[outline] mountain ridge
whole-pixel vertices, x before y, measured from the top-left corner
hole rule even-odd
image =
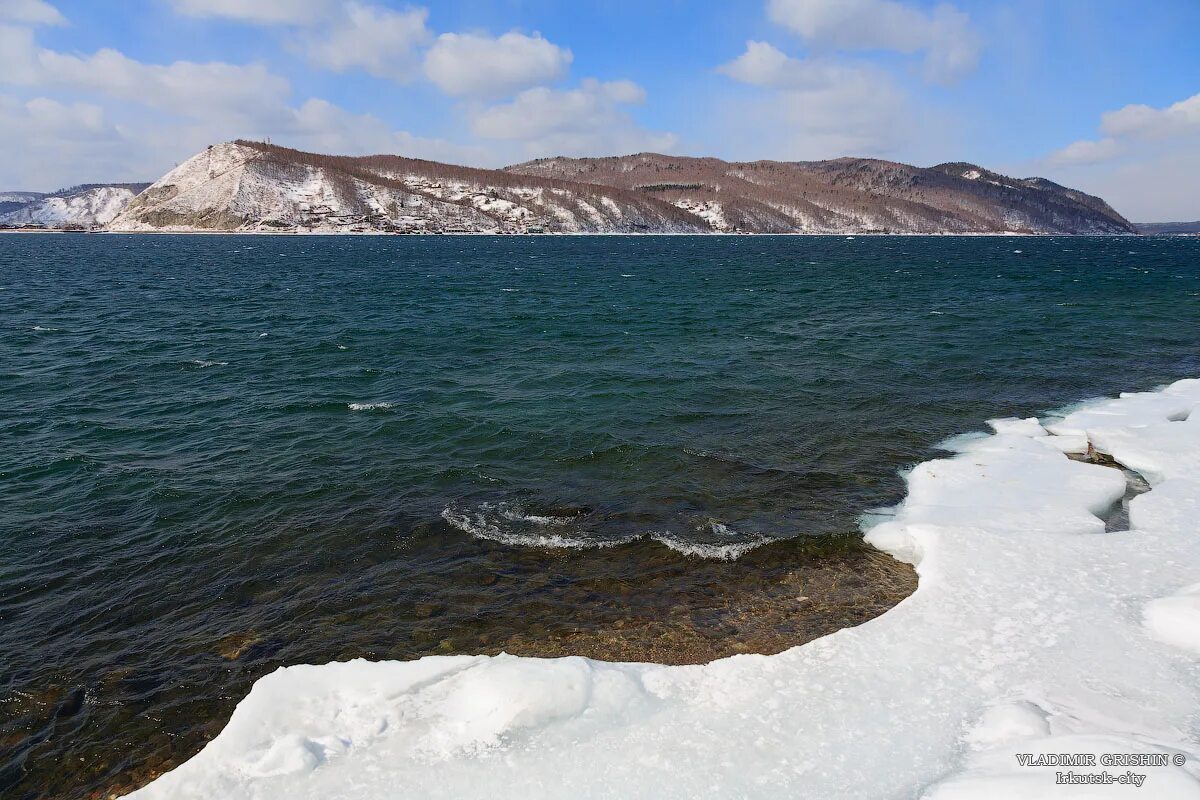
[[[507,167],[506,171],[583,180],[610,185],[640,187],[703,211],[718,205],[725,224],[732,229],[749,228],[757,232],[884,233],[972,233],[995,232],[1053,233],[1134,233],[1133,226],[1101,199],[1042,178],[1015,179],[967,162],[948,162],[925,168],[877,159],[846,157],[824,161],[790,162],[767,160],[744,162],[644,153],[633,156],[577,159],[559,157],[539,159]],[[732,194],[733,202],[721,203],[720,193]]]
[[[1134,223],[1135,228],[1142,234],[1149,235],[1180,235],[1185,236],[1200,235],[1200,220],[1189,222],[1184,221],[1174,222],[1150,222]]]
[[[1102,199],[1041,178],[1012,178],[967,162],[948,162],[925,168],[876,159],[847,157],[825,161],[794,162],[768,161],[739,162],[651,153],[595,158],[548,157],[491,170],[388,155],[353,157],[316,154],[243,139],[211,146],[176,167],[130,201],[106,227],[113,231],[244,231],[439,233],[919,233],[1133,234],[1136,229]]]
[[[57,190],[49,193],[27,192],[0,192],[0,226],[14,227],[35,226],[54,228],[75,228],[88,229],[106,225],[118,216],[133,198],[152,184],[146,183],[112,183],[108,184],[82,184]]]

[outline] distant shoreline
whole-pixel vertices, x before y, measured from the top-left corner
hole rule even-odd
[[[151,236],[164,235],[307,237],[316,236],[388,237],[401,238],[460,237],[526,238],[535,237],[719,237],[726,238],[797,237],[852,238],[864,237],[949,238],[1011,237],[1032,238],[1140,238],[1150,236],[1177,238],[1189,238],[1184,234],[1097,233],[1076,234],[1072,233],[998,232],[890,233],[859,233],[797,232],[775,233],[681,232],[554,232],[523,234],[510,234],[487,232],[417,233],[393,233],[381,231],[215,231],[211,230],[85,231],[54,229],[0,229],[0,234],[66,234]]]

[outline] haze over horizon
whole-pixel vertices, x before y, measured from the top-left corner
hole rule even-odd
[[[337,154],[390,153],[477,166],[499,166],[546,156],[603,156],[645,151],[746,160],[803,160],[865,155],[921,165],[966,160],[1014,176],[1038,175],[1101,196],[1131,220],[1155,221],[1200,219],[1200,51],[1194,45],[1200,7],[1184,0],[1167,0],[1144,9],[1131,2],[957,1],[953,4],[889,0],[769,0],[738,3],[554,3],[547,0],[460,1],[428,5],[334,0],[132,0],[119,8],[82,0],[0,0],[0,128],[6,132],[7,158],[0,160],[0,190],[41,190],[85,182],[151,180],[211,142],[263,137],[290,147]]]

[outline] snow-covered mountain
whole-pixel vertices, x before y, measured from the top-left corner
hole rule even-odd
[[[175,168],[135,199],[108,228],[113,231],[206,230],[348,232],[473,232],[506,233],[551,231],[562,232],[694,232],[710,229],[703,220],[671,204],[635,191],[490,170],[469,168],[393,156],[354,158],[316,155],[258,143],[243,141],[214,145]]]
[[[36,193],[0,193],[0,202],[10,197],[12,206],[0,214],[0,225],[15,226],[34,224],[52,228],[78,227],[87,228],[108,225],[147,184],[112,184],[108,185],[86,185],[63,190],[47,195]]]
[[[636,189],[680,206],[705,219],[714,230],[783,233],[985,233],[998,232],[1090,234],[1135,233],[1134,227],[1103,200],[1040,178],[1014,179],[968,163],[945,163],[927,169],[878,159],[846,158],[812,162],[727,162],[717,159],[640,154],[606,158],[547,158],[506,168],[512,172]]]
[[[44,193],[16,191],[0,191],[0,216],[24,207],[33,202],[48,196]]]
[[[165,175],[133,201],[108,227],[115,231],[466,232],[493,233],[552,232],[648,233],[723,232],[770,233],[1045,233],[1092,234],[1135,233],[1134,227],[1102,200],[1039,178],[1013,179],[971,164],[953,163],[924,168],[871,159],[841,159],[817,162],[731,162],[650,154],[594,159],[547,158],[498,170],[468,168],[395,156],[347,157],[317,155],[256,142],[241,141],[211,146]]]

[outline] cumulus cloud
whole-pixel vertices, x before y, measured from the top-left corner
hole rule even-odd
[[[926,79],[942,83],[953,83],[975,70],[982,45],[967,14],[948,4],[942,4],[927,12],[893,0],[768,0],[768,15],[772,20],[797,34],[810,43],[837,49],[854,50],[884,50],[910,54],[924,52]]]
[[[1105,138],[1098,140],[1080,140],[1056,151],[1048,157],[1048,161],[1053,164],[1091,164],[1110,160],[1124,151],[1124,147],[1116,140],[1112,138]]]
[[[1200,146],[1200,93],[1161,109],[1142,104],[1134,104],[1103,114],[1099,127],[1105,137],[1098,140],[1079,140],[1051,154],[1045,161],[1053,165],[1097,163],[1114,159],[1131,152],[1140,142],[1191,139]]]
[[[1200,133],[1200,93],[1161,109],[1157,109],[1143,104],[1129,105],[1116,111],[1104,113],[1101,122],[1101,130],[1110,136],[1118,137],[1159,138]]]
[[[567,72],[573,58],[571,51],[553,44],[536,34],[531,37],[512,31],[497,38],[474,34],[445,33],[438,37],[424,58],[424,74],[443,91],[452,96],[495,97],[509,95],[516,91],[559,79]]]
[[[1172,221],[1200,219],[1200,201],[1193,187],[1200,185],[1200,93],[1162,108],[1136,104],[1102,114],[1099,126],[1101,139],[1077,141],[1051,154],[1035,166],[1047,170],[1057,179],[1104,197],[1125,215],[1138,221]]]
[[[638,126],[625,107],[645,102],[645,90],[631,81],[603,82],[586,78],[576,89],[556,90],[544,87],[532,88],[519,93],[512,102],[493,106],[475,115],[472,121],[472,130],[482,138],[520,141],[522,150],[528,155],[558,154],[575,156],[626,153],[647,150],[670,151],[678,144],[675,134],[644,131]]]
[[[177,13],[195,18],[222,18],[246,23],[261,24],[302,25],[311,23],[332,13],[336,5],[330,0],[169,0]]]
[[[733,61],[719,67],[717,71],[744,83],[772,88],[792,90],[817,90],[831,88],[867,77],[878,80],[883,78],[878,71],[859,65],[849,65],[811,59],[792,58],[767,42],[749,41],[745,52]]]
[[[148,64],[131,59],[116,50],[104,49],[87,56],[63,53],[36,47],[28,29],[0,30],[1,62],[0,83],[90,91],[190,117],[202,118],[214,113],[240,112],[251,115],[282,101],[291,90],[286,80],[269,72],[263,65],[234,65],[220,62],[200,63],[180,61],[165,65]]]
[[[55,7],[43,0],[0,0],[0,21],[8,21],[17,23],[28,24],[61,25],[66,23],[66,19]]]
[[[67,104],[46,97],[36,97],[24,102],[5,96],[0,98],[0,116],[5,122],[5,129],[26,138],[39,138],[44,135],[63,136],[78,139],[89,139],[105,130],[105,116],[102,108],[94,104],[80,102]]]
[[[430,34],[426,26],[429,11],[424,8],[410,8],[400,11],[350,2],[345,9],[345,13],[329,24],[306,35],[304,39],[304,50],[311,64],[338,72],[361,69],[376,77],[408,83],[417,73],[419,47],[428,41]]]
[[[225,19],[248,24],[285,26],[299,31],[296,44],[312,65],[337,72],[360,69],[373,76],[405,83],[411,81],[419,72],[419,49],[430,40],[431,34],[426,26],[429,10],[422,7],[406,7],[400,10],[380,5],[330,0],[176,0],[169,0],[177,12],[190,17]]]
[[[0,128],[11,135],[6,143],[9,157],[0,164],[0,185],[51,188],[84,180],[136,180],[156,178],[175,161],[213,142],[242,137],[274,139],[304,149],[349,154],[391,152],[432,159],[480,160],[481,150],[397,131],[374,115],[353,113],[317,98],[293,106],[289,81],[259,64],[198,63],[183,61],[162,65],[143,63],[109,48],[89,55],[65,53],[37,46],[30,28],[0,27],[0,83],[31,91],[58,90],[115,100],[119,122],[110,122],[106,111],[94,103],[67,104],[40,96],[27,101],[0,95]]]
[[[740,82],[772,90],[766,97],[744,101],[736,111],[722,115],[747,129],[741,138],[751,138],[779,158],[814,159],[851,155],[889,156],[912,139],[913,128],[908,98],[886,73],[870,65],[792,58],[768,43],[749,41],[745,53],[717,70]]]
[[[398,153],[411,157],[447,161],[477,161],[486,156],[481,147],[455,144],[441,139],[416,136],[410,133],[396,130],[382,120],[370,114],[355,114],[327,101],[313,98],[307,101],[292,112],[290,119],[277,129],[276,137],[283,136],[293,146],[314,151],[350,155],[364,155],[384,153]]]
[[[0,161],[0,184],[3,188],[47,191],[89,181],[110,180],[119,159],[118,155],[124,148],[120,131],[108,121],[102,107],[89,103],[64,103],[44,96],[23,100],[7,95],[0,95],[0,129],[5,131],[6,158]]]
[[[428,10],[416,7],[392,8],[338,0],[242,3],[225,0],[164,0],[184,15],[286,27],[291,43],[314,64],[336,71],[358,70],[401,82],[422,75],[448,95],[471,101],[462,108],[474,134],[465,144],[398,131],[377,116],[352,112],[317,97],[296,103],[290,82],[261,63],[194,62],[146,63],[110,47],[89,52],[66,52],[40,46],[28,10],[38,5],[22,0],[22,24],[0,24],[0,86],[15,87],[23,96],[5,96],[0,122],[24,141],[10,148],[11,163],[0,164],[0,182],[49,187],[65,171],[93,180],[153,179],[178,160],[211,143],[240,137],[273,139],[303,149],[347,154],[396,153],[436,160],[493,165],[548,154],[591,155],[648,150],[670,151],[678,142],[673,134],[643,130],[631,115],[630,108],[645,101],[645,91],[633,82],[586,80],[573,89],[560,90],[544,85],[565,76],[573,59],[570,51],[533,34],[445,34],[435,40],[427,27]],[[90,102],[71,105],[41,95],[85,96]],[[17,8],[16,0],[0,0],[7,12]],[[25,180],[34,164],[41,180]],[[39,20],[53,21],[43,8]]]

